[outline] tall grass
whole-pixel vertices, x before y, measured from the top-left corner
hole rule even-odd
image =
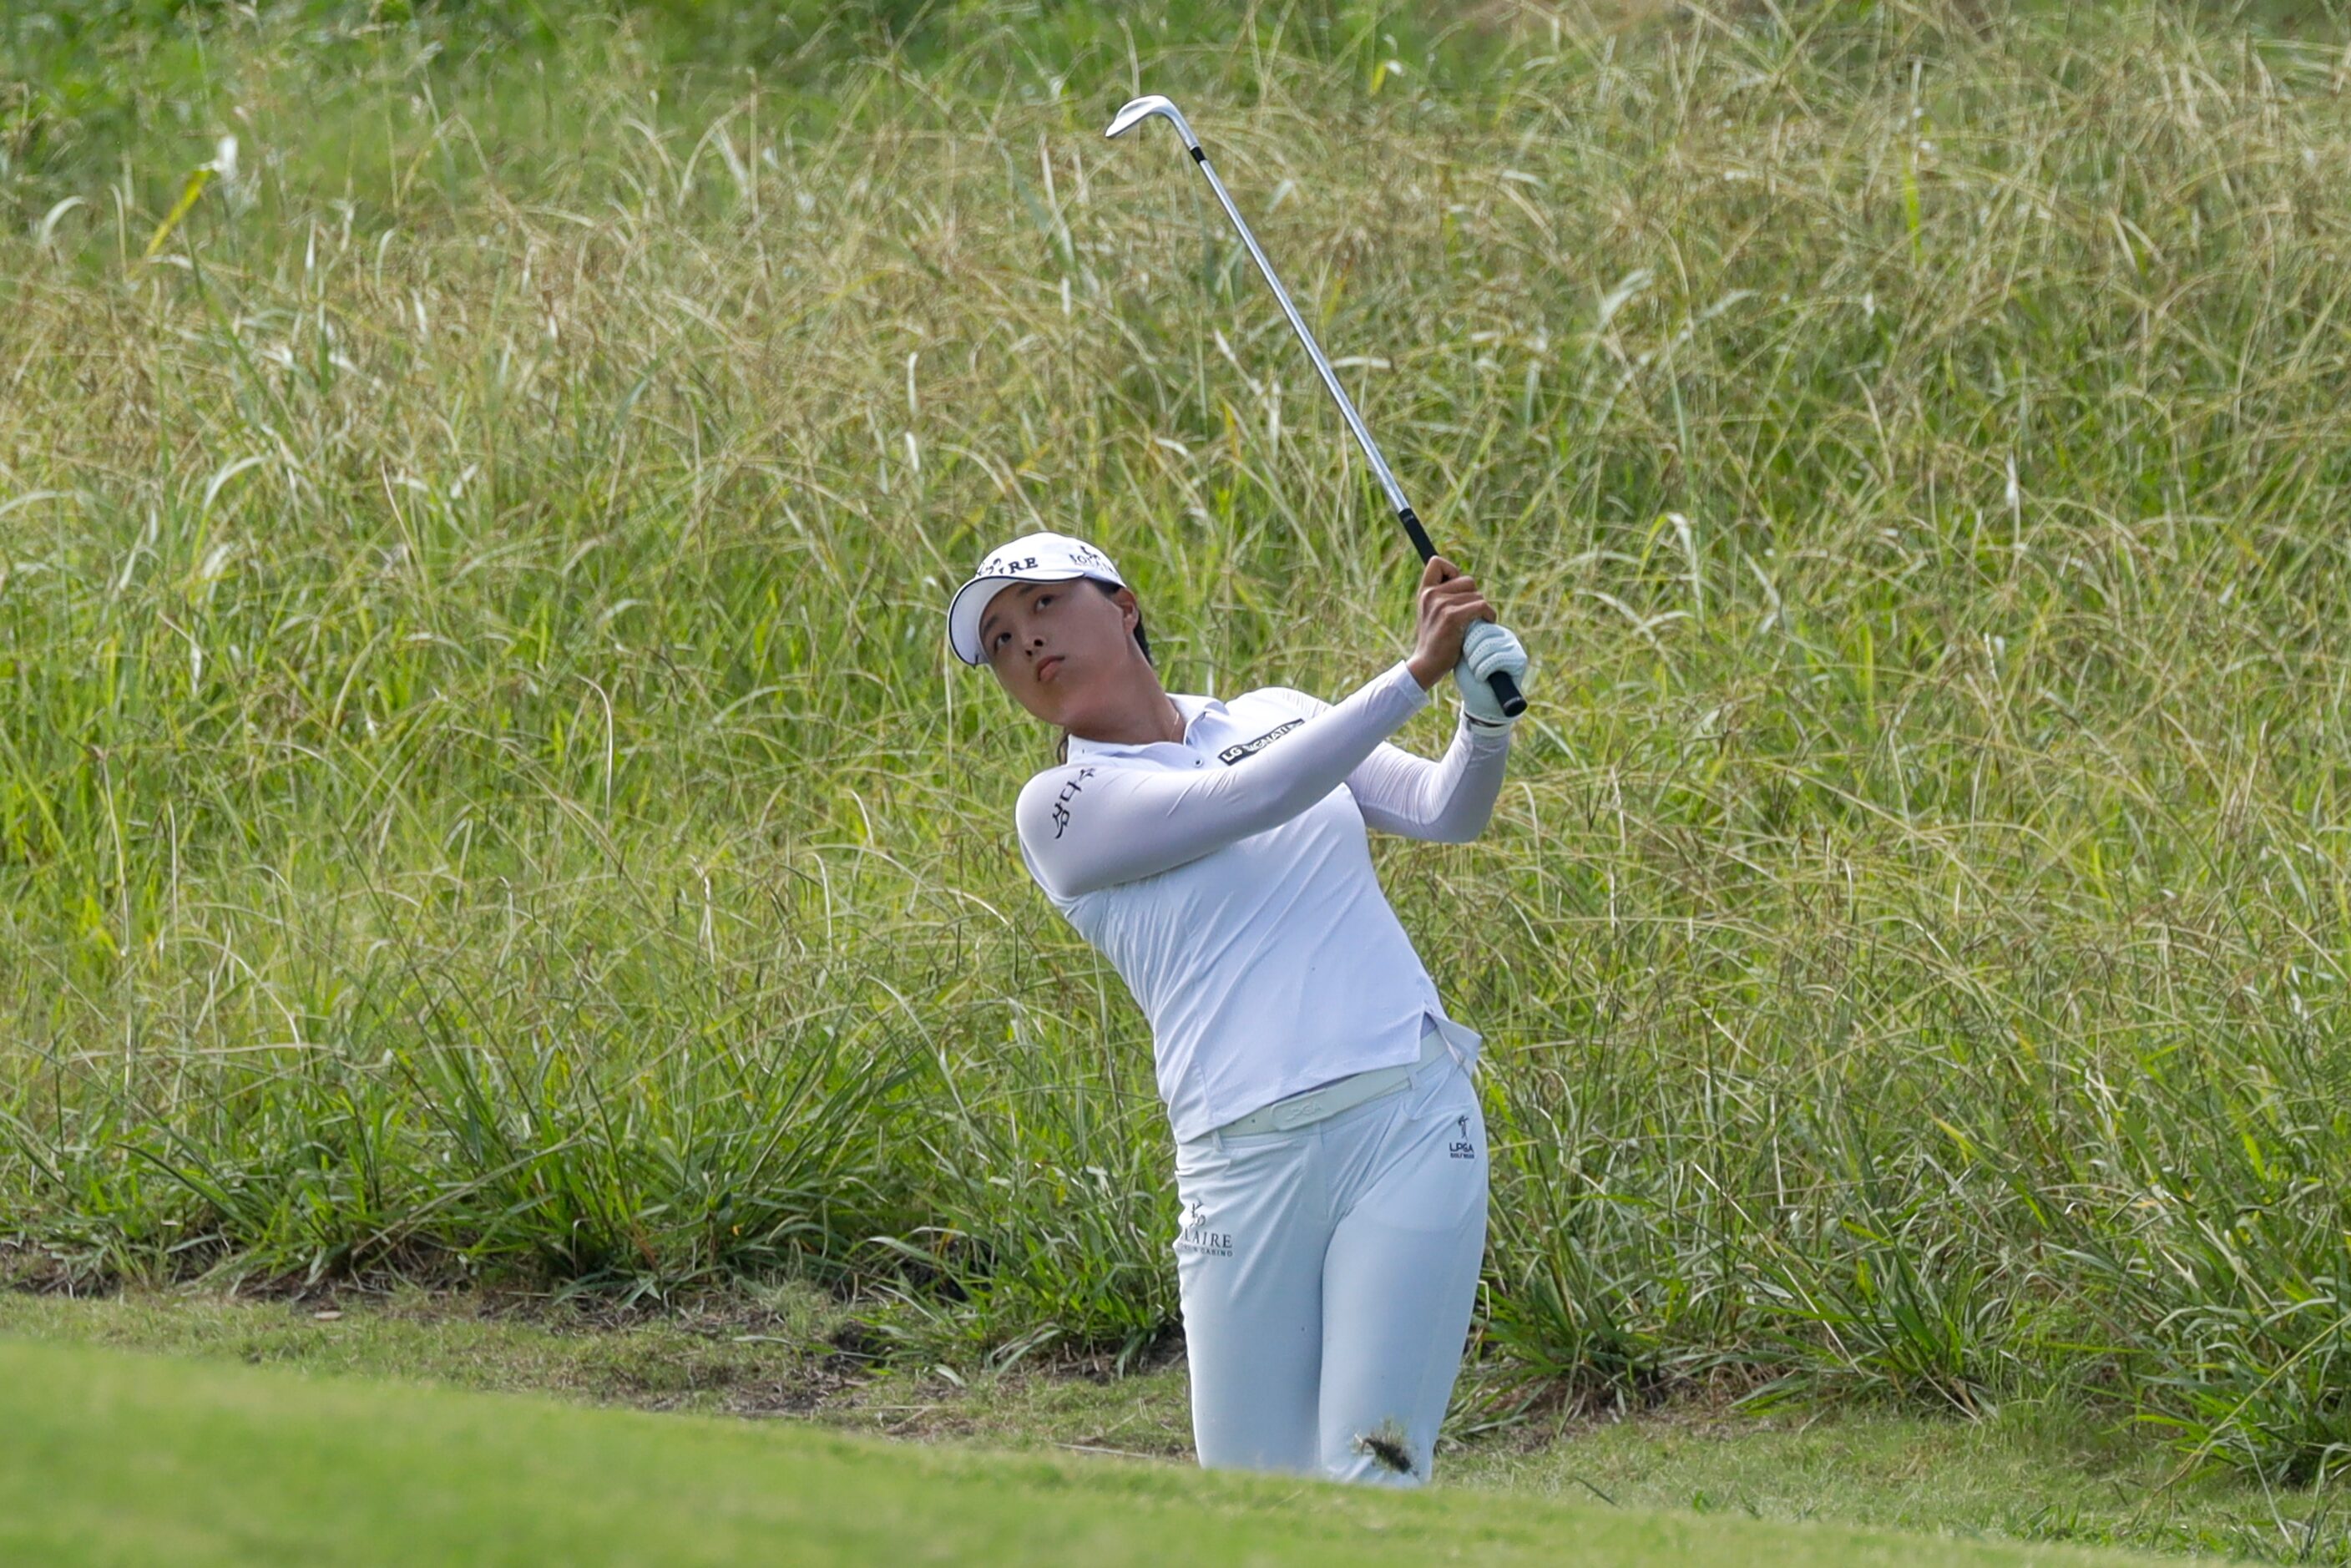
[[[1438,532],[1491,581],[1539,670],[1497,827],[1472,847],[1384,845],[1383,875],[1455,1011],[1489,1034],[1498,1185],[1485,1347],[1531,1375],[1635,1394],[1687,1375],[1963,1409],[2059,1393],[2166,1422],[2189,1452],[2308,1481],[2351,1445],[2345,774],[2351,230],[2341,35],[2265,33],[2181,7],[1788,6],[1599,16],[1495,9],[1437,30],[1343,5],[1213,16],[976,5],[840,23],[808,12],[398,11],[318,6],[9,23],[28,73],[0,109],[0,1236],[84,1274],[480,1270],[625,1293],[792,1269],[893,1295],[893,1331],[974,1355],[1150,1343],[1172,1323],[1172,1194],[1142,1026],[1113,977],[1024,883],[1008,803],[1048,742],[941,646],[943,591],[1000,535],[1045,525],[1101,539],[1139,584],[1173,685],[1346,687],[1401,649],[1410,563],[1280,323],[1180,158],[1096,140],[1108,110],[1138,86],[1182,97]]]

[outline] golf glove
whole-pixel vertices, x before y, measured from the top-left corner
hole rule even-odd
[[[1516,636],[1494,622],[1482,621],[1472,623],[1464,640],[1462,657],[1453,674],[1467,716],[1479,726],[1506,728],[1516,721],[1502,712],[1489,685],[1489,677],[1498,670],[1510,674],[1524,692],[1529,661],[1523,646]]]

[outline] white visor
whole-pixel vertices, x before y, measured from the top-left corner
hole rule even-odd
[[[975,574],[956,591],[948,610],[948,634],[951,649],[967,664],[978,665],[987,662],[979,639],[979,624],[989,603],[1006,583],[1061,581],[1083,577],[1121,588],[1125,584],[1108,557],[1090,544],[1053,532],[1037,532],[1018,538],[989,553]]]

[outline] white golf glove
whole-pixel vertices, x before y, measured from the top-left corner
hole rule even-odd
[[[1518,638],[1494,622],[1474,622],[1465,637],[1462,656],[1453,674],[1468,718],[1486,727],[1508,727],[1516,721],[1501,712],[1487,679],[1497,671],[1507,672],[1525,691],[1528,665],[1527,653]]]

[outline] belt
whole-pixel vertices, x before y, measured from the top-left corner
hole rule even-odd
[[[1328,1118],[1406,1087],[1420,1069],[1452,1054],[1452,1048],[1433,1023],[1423,1036],[1423,1053],[1416,1062],[1359,1072],[1270,1103],[1216,1129],[1219,1135],[1240,1135],[1290,1130]]]

